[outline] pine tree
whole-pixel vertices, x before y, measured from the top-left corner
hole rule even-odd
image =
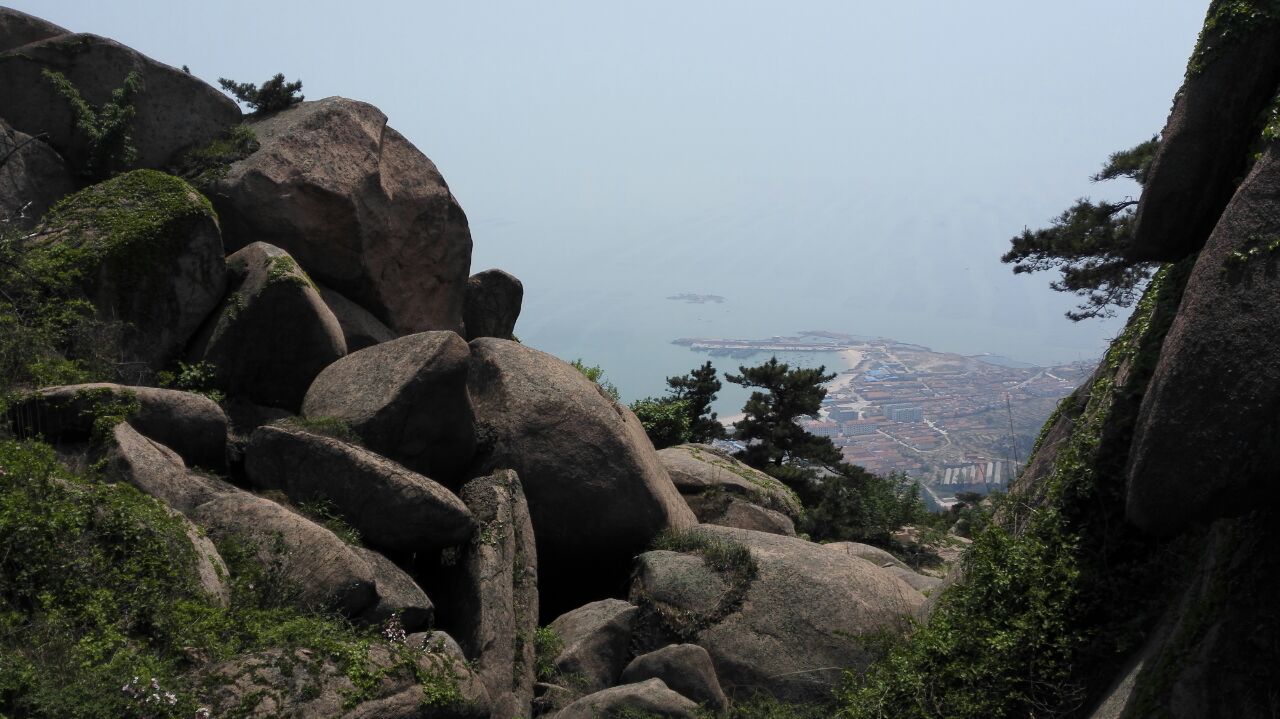
[[[691,371],[688,375],[666,378],[670,393],[674,399],[685,403],[685,411],[689,419],[689,434],[692,442],[705,442],[726,437],[726,431],[717,419],[717,414],[709,410],[722,386],[711,362],[707,361],[704,365]]]
[[[738,455],[748,465],[768,471],[791,484],[799,482],[813,473],[806,470],[808,465],[835,465],[841,462],[841,454],[829,438],[814,436],[795,423],[801,416],[816,417],[827,390],[821,385],[835,377],[834,373],[826,374],[823,366],[814,369],[792,368],[773,357],[768,362],[756,367],[739,367],[741,375],[725,375],[729,382],[747,387],[756,387],[766,391],[754,391],[744,406],[744,419],[735,423],[734,438],[748,442],[746,449]]]

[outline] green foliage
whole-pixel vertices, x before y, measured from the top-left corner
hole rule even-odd
[[[685,411],[689,421],[689,441],[704,443],[727,436],[724,427],[717,419],[717,415],[710,408],[722,386],[717,377],[717,373],[711,362],[707,361],[704,365],[693,370],[685,376],[670,377],[666,379],[672,398],[685,402]]]
[[[1280,21],[1280,0],[1212,0],[1204,24],[1197,40],[1196,46],[1188,62],[1186,76],[1190,78],[1200,74],[1212,61],[1215,55],[1222,49],[1238,42],[1263,27]]]
[[[661,449],[675,445],[694,441],[690,428],[689,401],[670,398],[649,397],[634,401],[629,408],[635,413],[646,433],[656,449]]]
[[[226,399],[225,394],[216,388],[216,368],[213,364],[203,361],[191,364],[178,360],[177,371],[161,371],[156,373],[156,383],[160,386],[202,395],[216,402],[220,403]]]
[[[285,255],[271,257],[268,263],[267,274],[267,286],[283,283],[292,284],[303,289],[316,289],[313,282],[292,257]]]
[[[349,522],[336,506],[328,497],[308,500],[298,505],[298,509],[313,520],[331,531],[347,544],[355,546],[362,546],[362,537],[360,531]]]
[[[707,566],[717,571],[730,573],[750,578],[754,577],[758,570],[758,565],[747,547],[739,543],[712,536],[696,530],[665,530],[651,543],[651,549],[698,554]]]
[[[225,177],[231,164],[248,156],[260,148],[254,131],[247,125],[241,124],[234,127],[205,145],[185,152],[174,167],[170,168],[170,173],[186,180],[202,192],[208,193],[216,182]]]
[[[278,73],[259,87],[251,83],[238,83],[228,78],[220,78],[219,83],[223,90],[231,94],[238,100],[248,105],[258,113],[268,113],[286,109],[305,100],[304,95],[298,94],[302,87],[302,81],[286,83],[284,74]]]
[[[555,658],[563,651],[564,645],[563,639],[549,626],[536,628],[534,635],[535,667],[536,680],[543,682],[548,682],[555,678],[557,672],[554,663]]]
[[[614,401],[620,401],[620,393],[617,387],[612,383],[604,378],[604,372],[600,366],[587,366],[580,358],[574,360],[571,365],[599,387],[602,393],[609,397]]]
[[[111,100],[98,108],[92,107],[64,74],[44,68],[42,75],[68,103],[75,118],[76,128],[85,138],[87,145],[87,157],[84,173],[91,180],[102,180],[121,172],[136,159],[136,150],[132,142],[132,121],[136,111],[133,105],[134,99],[143,88],[140,76],[134,70],[127,74],[121,87],[112,92]]]
[[[841,455],[829,439],[812,435],[796,424],[795,420],[803,416],[816,417],[826,393],[823,384],[836,376],[825,372],[825,366],[814,369],[792,368],[773,357],[768,362],[756,367],[740,367],[741,376],[726,375],[727,381],[747,387],[757,387],[766,391],[754,391],[743,408],[745,418],[735,423],[734,438],[748,442],[747,448],[738,456],[747,464],[758,469],[780,468],[785,465],[812,464],[822,465],[840,463]],[[791,485],[791,473],[783,472],[779,478]]]
[[[1011,249],[1001,258],[1002,262],[1012,264],[1014,273],[1018,274],[1058,269],[1061,278],[1049,284],[1053,290],[1072,293],[1084,299],[1076,309],[1067,313],[1067,318],[1077,321],[1088,318],[1113,316],[1117,307],[1130,307],[1137,298],[1141,286],[1150,276],[1151,266],[1127,259],[1125,254],[1132,239],[1135,199],[1112,203],[1092,201],[1082,197],[1075,204],[1053,220],[1049,227],[1032,231],[1028,229],[1011,239]],[[1154,138],[1132,148],[1112,154],[1100,172],[1091,178],[1095,182],[1127,177],[1142,185],[1158,146],[1158,140]]]
[[[877,717],[990,717],[1063,716],[1079,709],[1086,698],[1101,689],[1142,637],[1143,624],[1159,613],[1158,601],[1168,574],[1166,563],[1151,561],[1153,542],[1124,523],[1123,473],[1137,410],[1195,257],[1156,274],[1122,335],[1113,344],[1083,408],[1064,405],[1063,411],[1077,412],[1071,436],[1058,448],[1051,472],[1042,480],[1046,500],[1033,507],[1016,496],[1000,499],[992,521],[978,531],[964,561],[965,580],[947,589],[928,623],[906,641],[894,647],[862,677],[851,677],[842,695],[841,716],[850,719]],[[1115,384],[1120,367],[1126,367],[1124,385]]]
[[[810,536],[813,541],[855,541],[883,545],[888,543],[890,533],[905,525],[919,521],[925,514],[917,483],[904,475],[877,476],[853,465],[842,464],[834,474],[822,478],[815,490],[816,500],[808,504],[799,529]]]

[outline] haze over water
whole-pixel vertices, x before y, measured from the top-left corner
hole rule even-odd
[[[525,281],[525,305],[516,333],[531,346],[603,366],[627,400],[663,392],[665,376],[683,373],[708,358],[668,343],[681,335],[756,338],[813,328],[891,338],[958,353],[991,352],[1042,365],[1098,356],[1123,319],[1072,324],[1061,316],[1075,302],[1048,289],[1052,274],[1016,277],[997,260],[1023,226],[1041,227],[1079,196],[1122,198],[1136,187],[1092,187],[1087,179],[1111,153],[1147,139],[1163,125],[1204,13],[1204,0],[901,2],[546,2],[227,2],[12,0],[9,5],[76,30],[104,34],[215,83],[219,76],[258,83],[277,72],[303,80],[308,99],[339,95],[372,102],[438,166],[470,218],[475,245],[473,271],[500,266]],[[663,299],[680,292],[723,295],[724,304],[691,305]],[[720,370],[735,370],[740,361],[719,359]]]

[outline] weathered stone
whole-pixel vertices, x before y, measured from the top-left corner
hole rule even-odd
[[[122,360],[139,362],[158,370],[179,353],[223,295],[226,273],[218,224],[209,203],[185,181],[150,170],[139,170],[109,179],[66,198],[46,215],[37,233],[33,253],[74,277],[103,319],[124,323]]]
[[[468,341],[481,337],[494,337],[502,339],[513,339],[513,331],[520,312],[523,295],[523,285],[516,277],[499,269],[491,269],[473,275],[467,280],[463,317]]]
[[[464,549],[448,579],[449,603],[452,609],[451,630],[466,654],[474,660],[475,671],[488,688],[495,716],[528,717],[533,696],[535,660],[533,638],[538,625],[537,557],[532,525],[518,476],[508,469],[467,482],[460,494],[480,526]]]
[[[390,560],[378,552],[361,547],[352,547],[353,551],[368,564],[373,573],[378,600],[361,614],[360,619],[373,624],[384,624],[394,615],[398,616],[402,627],[407,632],[414,632],[431,624],[434,614],[434,605],[424,591],[409,576]]]
[[[717,713],[728,711],[729,704],[716,676],[711,657],[705,649],[693,644],[677,644],[667,646],[637,657],[630,662],[621,674],[620,684],[635,684],[650,679],[660,679],[672,690]]]
[[[428,632],[419,632],[408,635],[406,639],[406,645],[418,649],[422,649],[439,654],[444,654],[454,658],[460,663],[468,662],[465,654],[458,643],[448,633],[437,630]]]
[[[53,37],[69,34],[68,30],[42,19],[10,8],[0,7],[0,54],[26,44]]]
[[[1276,273],[1277,239],[1280,235],[1280,143],[1271,143],[1242,184],[1195,263],[1174,320],[1165,339],[1136,422],[1128,467],[1127,518],[1146,531],[1171,535],[1193,522],[1247,511],[1275,502],[1272,484],[1280,465],[1276,440],[1280,407],[1280,334],[1275,333],[1275,318],[1280,315],[1280,274]]]
[[[127,422],[121,422],[112,429],[112,440],[103,457],[104,476],[110,481],[127,482],[179,512],[188,514],[200,505],[239,490],[222,480],[188,470],[179,455],[172,450],[138,433]]]
[[[879,547],[856,542],[844,541],[820,545],[827,549],[866,560],[882,568],[895,567],[910,569],[906,564],[889,552]]]
[[[240,396],[258,404],[291,409],[298,408],[312,380],[327,366],[347,354],[341,328],[312,283],[288,254],[276,247],[258,241],[225,258],[230,281],[227,296],[196,339],[189,354],[192,362],[203,361],[212,365],[218,385],[229,394]]]
[[[1229,20],[1220,20],[1217,30],[1206,28],[1202,43],[1211,47],[1197,67],[1193,67],[1175,98],[1169,119],[1160,136],[1160,145],[1149,169],[1135,217],[1134,235],[1127,256],[1141,261],[1176,261],[1202,248],[1235,190],[1239,179],[1247,170],[1250,152],[1259,132],[1259,118],[1275,97],[1280,80],[1280,22],[1263,18],[1252,22],[1250,30],[1227,30]],[[1243,11],[1224,3],[1215,3],[1209,13],[1270,12],[1247,8]],[[1216,32],[1230,32],[1230,38],[1215,37]]]
[[[229,248],[237,248],[258,239],[285,248],[316,279],[366,308],[401,334],[441,329],[461,332],[463,302],[472,245],[465,215],[433,163],[386,123],[386,116],[370,104],[334,97],[249,119],[261,148],[235,164],[210,193],[224,223]]]
[[[316,285],[322,298],[339,322],[349,352],[355,352],[370,346],[395,339],[397,334],[389,328],[368,311],[336,292],[321,285]]]
[[[253,434],[246,451],[246,471],[255,488],[282,490],[295,504],[327,500],[373,546],[408,552],[440,549],[462,543],[470,537],[476,524],[463,501],[439,484],[359,446],[286,425],[260,427]]]
[[[903,631],[924,600],[922,595],[866,560],[844,555],[804,540],[748,530],[702,525],[694,531],[710,540],[746,545],[757,567],[753,575],[746,566],[721,570],[692,567],[689,557],[671,552],[652,552],[642,555],[630,598],[641,607],[642,644],[653,642],[660,646],[674,639],[703,646],[710,653],[724,690],[734,695],[765,693],[787,701],[817,701],[828,695],[846,670],[861,671],[874,659],[874,652],[858,639]],[[705,576],[719,573],[723,579],[718,586]]]
[[[581,693],[589,694],[614,685],[631,657],[632,626],[639,609],[623,600],[607,599],[591,603],[562,615],[551,623],[550,628],[563,643],[563,648],[553,661],[556,672]]]
[[[450,479],[462,471],[473,457],[475,444],[473,417],[466,385],[469,351],[465,342],[453,332],[428,332],[411,335],[360,350],[325,368],[315,379],[302,404],[306,418],[338,420],[346,424],[369,448],[437,479]]]
[[[679,719],[693,719],[697,716],[698,705],[670,689],[659,679],[650,679],[640,683],[615,687],[594,693],[572,703],[555,715],[556,719],[595,719],[622,715]]]
[[[145,436],[176,451],[187,464],[212,469],[224,467],[228,426],[227,417],[216,403],[204,396],[188,392],[150,387],[134,387],[108,383],[94,383],[44,388],[25,400],[10,412],[19,433],[36,432],[52,439],[63,438],[76,439],[87,438],[93,430],[94,408],[102,403],[128,403],[136,400],[138,409],[124,418],[132,427]]]
[[[337,660],[313,649],[272,650],[240,657],[201,672],[202,683],[211,689],[207,694],[212,716],[240,716],[258,719],[281,717],[343,717],[347,719],[490,719],[488,698],[483,686],[465,664],[445,654],[425,652],[412,659],[400,658],[385,645],[370,646],[366,658],[369,670],[376,679],[373,686],[357,688]],[[434,696],[454,696],[431,704],[424,703],[424,689],[432,690]],[[359,692],[369,697],[353,707],[349,705],[349,697]],[[415,676],[429,677],[427,687],[418,683]],[[417,664],[416,668],[400,664],[407,661]]]
[[[630,559],[664,529],[692,527],[697,521],[667,476],[638,420],[629,410],[603,394],[601,390],[568,363],[515,342],[484,337],[471,343],[472,361],[468,382],[483,450],[476,460],[482,469],[511,468],[518,472],[526,493],[537,538],[542,598],[553,611],[586,599],[606,596],[625,580],[623,573]],[[563,598],[549,598],[548,587],[563,594]],[[582,567],[592,567],[588,577]]]
[[[765,508],[724,492],[712,492],[707,494],[685,495],[685,499],[700,523],[755,530],[788,536],[796,536],[794,524],[790,517],[780,512]]]
[[[232,99],[192,75],[156,61],[114,41],[91,34],[63,34],[27,44],[0,55],[0,113],[17,129],[32,135],[43,133],[77,171],[88,169],[88,146],[86,134],[76,128],[76,117],[69,102],[58,93],[52,83],[41,74],[45,70],[60,72],[76,87],[86,102],[98,107],[111,100],[111,93],[122,86],[128,73],[137,72],[144,89],[135,95],[131,137],[137,154],[134,167],[165,168],[179,151],[209,142],[240,121],[241,113]]]
[[[15,130],[0,118],[0,158],[6,158],[0,166],[0,221],[7,221],[10,227],[30,229],[55,202],[77,189],[74,177],[60,156],[46,144],[24,133]],[[0,14],[7,11],[0,8]]]
[[[331,531],[267,499],[239,490],[204,503],[187,515],[217,541],[232,537],[255,544],[257,560],[278,575],[280,594],[292,597],[294,605],[311,610],[336,610],[349,617],[357,616],[377,602],[374,574],[368,563]]]
[[[727,453],[709,445],[699,444],[685,444],[658,450],[658,455],[676,487],[683,495],[695,495],[717,490],[739,496],[756,505],[783,513],[793,520],[798,519],[803,511],[800,502],[793,491],[776,479],[741,462]]]
[[[175,510],[169,509],[175,519],[182,523],[187,539],[191,542],[196,558],[196,577],[202,593],[207,600],[218,606],[225,607],[229,605],[231,592],[229,572],[215,545],[200,529],[184,516]]]

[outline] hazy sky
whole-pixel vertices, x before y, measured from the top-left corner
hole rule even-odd
[[[1074,302],[1046,288],[1051,276],[1015,277],[997,259],[1023,226],[1039,227],[1082,194],[1130,195],[1132,187],[1092,187],[1087,180],[1109,153],[1144,140],[1162,128],[1208,0],[1081,0],[1065,2],[919,0],[814,2],[323,2],[9,0],[11,5],[76,30],[106,35],[213,82],[220,76],[258,82],[279,71],[303,81],[308,99],[340,95],[373,102],[438,165],[472,221],[475,269],[506,268],[526,282],[526,307],[516,332],[529,344],[598,361],[642,363],[646,347],[685,334],[758,336],[814,328],[887,336],[959,352],[991,351],[1041,363],[1097,356],[1118,321],[1072,324],[1061,316]],[[640,393],[656,391],[667,366],[656,359],[652,367],[617,369]],[[677,292],[723,294],[725,304],[693,307],[662,299]]]

